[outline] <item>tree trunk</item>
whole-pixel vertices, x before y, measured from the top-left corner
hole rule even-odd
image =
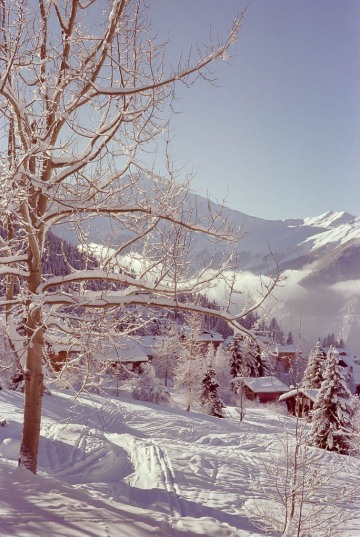
[[[25,374],[25,391],[24,416],[22,438],[20,452],[19,465],[23,465],[36,475],[38,450],[39,445],[43,386],[42,357],[41,347],[33,341],[33,346],[28,348],[27,364]]]
[[[40,436],[41,414],[42,405],[43,385],[42,354],[43,356],[43,332],[41,318],[40,308],[36,306],[30,309],[26,325],[28,338],[27,355],[25,373],[25,389],[24,416],[22,438],[20,450],[19,465],[23,465],[36,475],[37,461]],[[35,287],[40,278],[40,272],[31,275],[28,288]]]

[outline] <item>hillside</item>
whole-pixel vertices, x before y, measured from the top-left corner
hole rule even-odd
[[[248,409],[241,424],[233,407],[228,407],[226,419],[219,419],[199,414],[186,412],[176,407],[170,408],[134,401],[128,393],[122,392],[119,398],[82,393],[74,402],[71,393],[58,391],[54,388],[53,395],[44,395],[39,466],[38,476],[16,468],[21,428],[23,396],[20,392],[0,391],[1,414],[9,422],[0,429],[0,469],[2,476],[0,483],[0,537],[58,536],[67,537],[194,537],[253,537],[265,535],[279,536],[275,530],[266,531],[264,524],[253,512],[264,507],[267,512],[276,513],[277,502],[276,487],[282,489],[288,482],[278,473],[274,482],[274,464],[282,466],[284,459],[282,443],[286,437],[294,434],[295,420],[275,411],[276,407],[260,405]],[[321,468],[332,468],[330,482],[320,490],[313,487],[313,495],[320,494],[329,503],[333,494],[344,486],[348,492],[357,481],[360,459],[351,458],[344,463],[342,456],[321,452],[323,456],[317,467],[317,475],[320,480]],[[340,523],[339,534],[343,537],[353,537],[360,532],[360,495],[357,491],[350,506],[351,520]],[[339,512],[330,506],[333,523],[339,522]],[[312,537],[323,536],[317,528],[311,533]],[[325,509],[324,518],[330,514]]]

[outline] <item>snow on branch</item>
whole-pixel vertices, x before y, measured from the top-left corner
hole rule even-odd
[[[40,295],[50,288],[66,284],[88,281],[95,281],[97,280],[112,283],[118,283],[133,287],[135,291],[137,288],[148,291],[153,291],[156,289],[158,292],[169,293],[170,291],[169,287],[161,286],[147,282],[143,280],[133,278],[125,274],[108,272],[100,269],[96,270],[89,270],[77,271],[76,273],[65,276],[55,277],[50,278],[39,286],[37,291]]]
[[[26,278],[28,278],[30,274],[29,272],[18,268],[10,267],[1,267],[0,265],[0,275],[12,275],[21,277]]]

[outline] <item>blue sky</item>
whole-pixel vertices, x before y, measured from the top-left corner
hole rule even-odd
[[[179,87],[177,109],[180,113],[175,116],[172,125],[174,130],[173,153],[178,166],[185,165],[185,172],[195,171],[194,188],[198,193],[219,201],[226,197],[228,206],[254,216],[272,219],[312,216],[331,210],[345,210],[358,216],[360,207],[359,150],[360,141],[359,104],[360,56],[359,52],[360,4],[359,0],[255,0],[247,9],[238,42],[231,51],[230,64],[220,61],[215,64],[217,88],[201,81],[192,88]],[[225,35],[237,13],[249,3],[241,0],[150,0],[149,5],[153,27],[161,37],[170,37],[168,59],[173,61],[182,51],[187,54],[191,45],[209,43],[210,27],[215,35]]]

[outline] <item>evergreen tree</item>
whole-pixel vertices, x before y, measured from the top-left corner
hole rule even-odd
[[[211,364],[209,364],[206,371],[204,379],[202,381],[202,391],[200,399],[200,402],[206,413],[212,416],[223,418],[223,410],[225,406],[221,399],[219,395],[219,385],[216,378],[216,374]]]
[[[268,327],[273,341],[279,344],[284,344],[285,337],[283,332],[278,323],[275,317],[270,321],[269,327]]]
[[[229,348],[230,356],[229,362],[230,368],[230,373],[233,378],[240,376],[248,376],[248,369],[245,361],[243,352],[242,347],[242,338],[239,334],[235,334],[232,340]]]
[[[258,314],[253,312],[249,312],[245,317],[240,320],[240,324],[246,328],[247,329],[253,329],[254,327],[257,323],[259,319],[259,315]]]
[[[215,323],[214,326],[214,330],[221,334],[225,340],[228,336],[234,335],[233,334],[233,330],[225,320],[221,318],[217,318]]]
[[[248,372],[248,376],[255,377],[261,377],[269,375],[271,373],[270,369],[271,369],[270,365],[267,360],[265,354],[263,355],[259,345],[250,338],[248,337],[244,337],[243,352],[245,362]]]
[[[317,398],[315,402],[312,414],[312,422],[309,436],[310,444],[329,451],[335,451],[344,454],[348,454],[353,450],[354,426],[353,426],[355,414],[352,402],[352,395],[348,388],[339,363],[338,354],[335,348],[331,346],[327,355],[327,362],[323,381]]]
[[[324,379],[324,367],[325,363],[324,358],[325,358],[325,354],[321,347],[319,339],[314,349],[312,349],[308,357],[307,367],[306,367],[302,381],[301,386],[306,389],[319,389]]]
[[[235,335],[230,346],[230,372],[232,377],[242,376],[261,377],[270,374],[270,366],[267,360],[262,354],[261,350],[258,344],[248,337],[242,338]]]
[[[289,332],[286,339],[286,345],[292,345],[294,341],[293,340],[293,336],[291,331],[289,331]]]
[[[215,357],[215,347],[213,343],[211,341],[208,345],[205,356],[206,364],[211,365],[215,364],[214,363]]]

